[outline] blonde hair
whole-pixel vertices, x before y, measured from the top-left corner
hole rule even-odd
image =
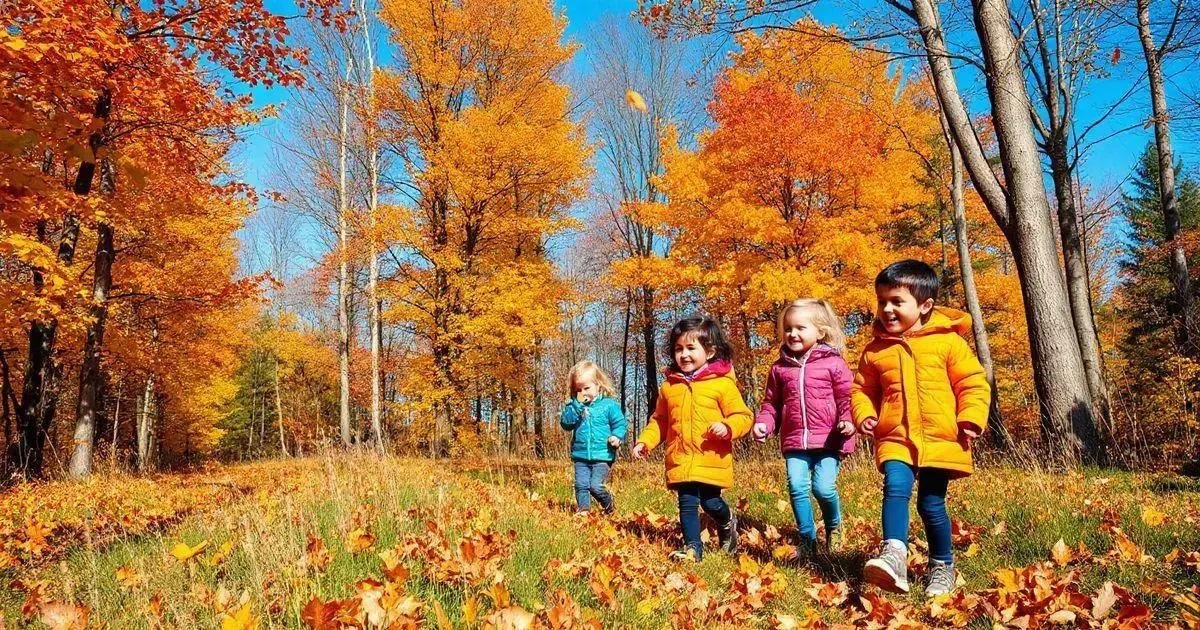
[[[615,398],[615,390],[611,380],[607,374],[594,362],[589,360],[585,360],[577,363],[571,368],[568,379],[568,390],[573,397],[577,392],[576,384],[580,378],[590,376],[596,383],[600,392],[612,398]]]
[[[785,307],[779,314],[777,325],[777,333],[782,344],[785,337],[786,318],[792,310],[803,310],[807,312],[818,329],[822,334],[820,341],[833,348],[840,353],[845,351],[846,345],[846,337],[842,328],[841,321],[830,303],[823,299],[798,299]]]

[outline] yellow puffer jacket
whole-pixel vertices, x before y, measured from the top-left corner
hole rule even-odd
[[[690,381],[679,373],[669,372],[660,388],[655,411],[638,439],[650,451],[660,443],[665,443],[666,479],[668,485],[686,482],[701,482],[724,488],[733,486],[733,466],[732,441],[745,435],[752,428],[753,418],[738,389],[732,369],[727,362],[719,361],[709,364]],[[707,433],[710,425],[720,420],[730,428],[730,437],[721,440]]]
[[[915,466],[944,469],[959,477],[968,476],[973,470],[969,445],[959,438],[958,423],[968,423],[981,433],[985,429],[989,412],[991,391],[981,364],[964,338],[971,328],[970,315],[953,309],[936,307],[921,330],[901,336],[888,335],[876,321],[874,340],[863,350],[851,395],[853,417],[857,425],[872,417],[879,418],[874,432],[877,466],[888,460],[900,460]]]

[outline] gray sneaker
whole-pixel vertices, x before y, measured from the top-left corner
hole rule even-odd
[[[953,564],[931,559],[928,566],[928,572],[925,590],[926,596],[934,596],[952,593],[956,589],[957,574],[954,568]]]
[[[907,578],[907,548],[901,541],[888,539],[882,542],[878,556],[867,561],[864,568],[864,580],[869,583],[891,592],[906,593],[910,590]]]

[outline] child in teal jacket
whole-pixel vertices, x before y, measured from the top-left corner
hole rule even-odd
[[[564,430],[572,431],[571,452],[575,475],[574,484],[578,508],[581,513],[589,510],[591,497],[595,497],[606,514],[614,511],[613,495],[603,486],[627,431],[627,422],[615,398],[611,380],[593,361],[582,361],[572,368],[569,378],[571,398],[565,405],[560,418],[560,424]]]

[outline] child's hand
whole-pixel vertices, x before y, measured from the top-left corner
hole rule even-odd
[[[872,434],[874,430],[878,424],[878,417],[872,417],[863,421],[860,426],[860,431],[864,434]]]
[[[646,448],[644,443],[639,442],[632,448],[631,452],[632,456],[636,459],[646,459]]]
[[[768,434],[768,430],[766,425],[762,423],[755,423],[752,428],[752,434],[755,439],[759,441],[765,441],[765,439]]]
[[[723,422],[718,421],[711,424],[708,430],[709,433],[715,437],[721,439],[727,439],[730,435],[730,431],[728,426]]]
[[[855,428],[852,422],[845,420],[838,422],[837,428],[842,435],[846,437],[853,436],[855,432]]]
[[[608,445],[612,447],[618,447],[621,443],[621,439],[616,436],[610,436],[607,441]]]
[[[976,439],[980,436],[980,432],[972,425],[968,423],[958,423],[958,436],[959,440],[965,447],[969,448],[972,441]]]

